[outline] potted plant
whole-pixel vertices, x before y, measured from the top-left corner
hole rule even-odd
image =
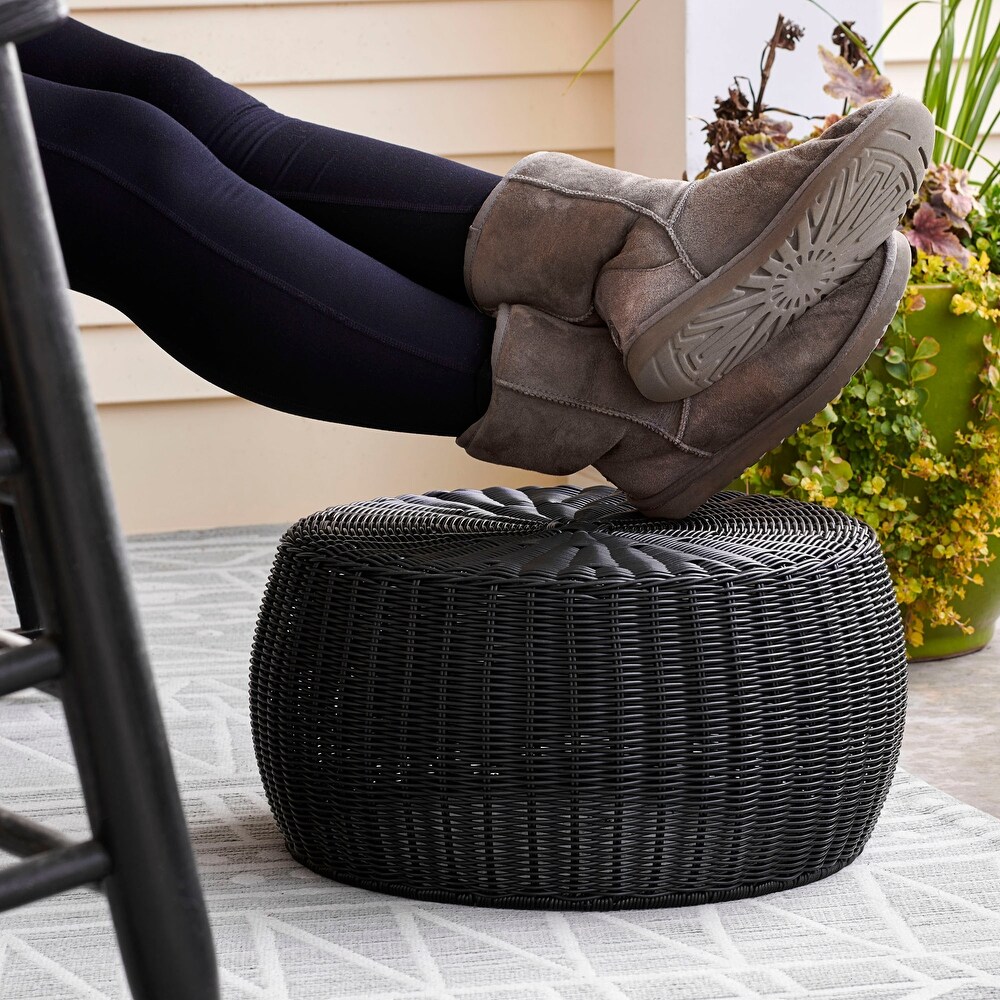
[[[895,585],[911,660],[934,659],[974,651],[989,642],[1000,608],[1000,408],[1000,169],[983,156],[983,143],[1000,116],[987,121],[986,112],[1000,78],[1000,27],[989,29],[992,0],[973,0],[971,21],[963,39],[956,38],[955,15],[962,0],[941,0],[938,33],[931,48],[922,100],[935,116],[937,135],[928,175],[901,226],[913,248],[911,279],[894,320],[869,361],[825,409],[739,477],[729,488],[784,495],[835,507],[867,522],[878,535]],[[761,59],[761,78],[756,90],[746,78],[735,78],[727,96],[716,101],[716,119],[704,123],[709,152],[702,176],[813,138],[851,109],[893,92],[875,58],[892,29],[919,4],[911,3],[872,46],[853,30],[853,22],[836,22],[832,37],[836,52],[820,46],[820,56],[830,79],[823,90],[844,102],[839,113],[825,116],[806,137],[792,138],[792,122],[774,115],[793,113],[765,105],[764,94],[778,49],[793,50],[805,32],[781,15]],[[970,181],[969,166],[987,164],[983,180]],[[954,65],[955,59],[968,65],[961,78]]]

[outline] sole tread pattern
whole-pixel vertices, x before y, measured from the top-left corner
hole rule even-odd
[[[653,516],[682,517],[714,493],[724,488],[743,471],[779,445],[800,426],[821,411],[861,369],[889,326],[899,301],[904,293],[909,274],[909,259],[898,256],[907,249],[901,245],[902,239],[897,237],[896,255],[885,266],[884,275],[887,280],[875,310],[868,319],[862,319],[838,356],[786,410],[775,414],[718,454],[705,470],[684,483],[677,484],[647,510]]]
[[[897,227],[918,187],[928,153],[903,130],[885,128],[874,145],[862,148],[839,168],[768,257],[721,298],[677,329],[671,329],[669,316],[639,336],[663,339],[639,371],[630,372],[639,389],[650,398],[662,401],[680,398],[712,385],[855,273]]]

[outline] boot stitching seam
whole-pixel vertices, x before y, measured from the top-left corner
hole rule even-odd
[[[531,306],[538,311],[558,319],[571,323],[581,323],[592,315],[595,311],[595,306],[592,304],[590,308],[584,313],[577,316],[567,316],[550,311],[536,306]]]
[[[684,263],[679,256],[662,264],[650,267],[638,266],[626,266],[620,265],[616,266],[606,265],[602,270],[602,274],[611,273],[620,273],[624,272],[633,273],[653,273],[668,267],[679,262]]]
[[[695,266],[675,232],[674,227],[690,193],[693,189],[695,183],[691,183],[682,193],[670,216],[665,225],[666,230],[679,256],[694,278],[698,281],[703,280],[704,276]]]
[[[511,389],[524,395],[573,406],[590,411],[625,419],[651,430],[679,449],[704,458],[712,457],[713,453],[688,445],[679,438],[655,424],[615,410],[590,404],[568,397],[563,397],[534,390],[522,384],[512,382],[494,374],[495,383]]]
[[[595,311],[595,306],[593,305],[584,313],[577,316],[567,316],[553,312],[537,305],[528,305],[528,308],[547,316],[561,320],[568,323],[579,324],[591,317]],[[498,311],[499,307],[491,311],[491,315],[496,315]]]

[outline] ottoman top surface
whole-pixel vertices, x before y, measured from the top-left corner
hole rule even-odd
[[[788,498],[723,491],[682,520],[649,518],[635,509],[622,492],[609,486],[566,486],[443,490],[372,499],[331,507],[297,521],[282,535],[281,547],[304,558],[379,572],[440,576],[450,575],[503,580],[526,578],[567,581],[652,578],[697,579],[812,571],[824,566],[854,562],[860,554],[881,553],[875,533],[864,523],[837,510]]]
[[[721,491],[683,519],[653,519],[636,510],[621,491],[608,486],[565,486],[442,490],[371,499],[328,508],[292,524],[282,536],[281,546],[313,559],[423,576],[460,575],[501,579],[533,577],[568,581],[651,578],[693,581],[720,576],[812,571],[819,566],[849,562],[881,551],[875,534],[867,524],[838,510],[787,498]]]

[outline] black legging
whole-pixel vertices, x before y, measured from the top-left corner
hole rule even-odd
[[[499,177],[439,157],[281,115],[182,56],[145,49],[69,19],[53,31],[16,46],[71,287],[117,307],[178,361],[216,385],[247,399],[297,415],[388,430],[455,436],[485,412],[490,390],[489,358],[494,321],[471,307],[462,283],[462,259],[468,226]]]

